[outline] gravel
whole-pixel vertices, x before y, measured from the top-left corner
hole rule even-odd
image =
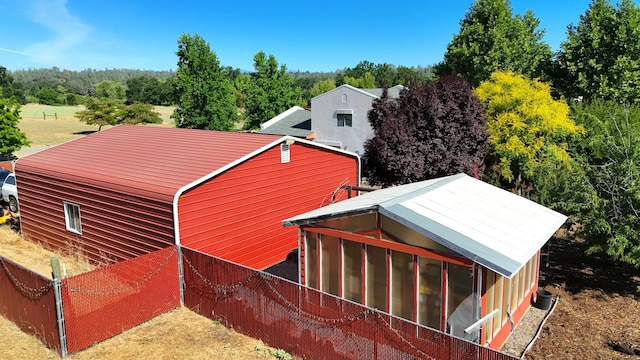
[[[531,343],[542,324],[545,319],[546,315],[550,312],[557,299],[552,302],[550,310],[544,310],[531,306],[527,312],[515,328],[501,349],[503,352],[523,358],[526,347]]]

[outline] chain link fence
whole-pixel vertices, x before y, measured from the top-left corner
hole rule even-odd
[[[19,327],[24,332],[35,336],[49,347],[60,352],[60,340],[58,331],[53,280],[20,265],[0,255],[0,313]]]
[[[104,340],[180,306],[180,296],[178,276],[177,247],[171,247],[61,280],[62,299],[66,334],[67,353],[72,353]]]
[[[33,334],[65,356],[90,346],[180,306],[182,294],[185,306],[202,315],[217,321],[239,332],[300,357],[318,359],[455,359],[510,360],[514,357],[331,295],[267,273],[251,269],[186,248],[169,247],[155,252],[58,281],[47,278],[0,256],[0,312],[26,332]],[[55,289],[61,292],[57,303]],[[185,293],[180,293],[181,283]]]
[[[235,264],[183,247],[184,305],[197,313],[217,321],[242,333],[301,357],[317,359],[451,359],[510,360],[516,357],[457,338],[436,330],[306,287],[294,282]]]

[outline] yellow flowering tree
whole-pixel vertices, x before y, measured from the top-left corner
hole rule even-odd
[[[574,172],[579,170],[569,151],[569,140],[585,131],[569,117],[570,108],[564,101],[552,99],[550,86],[546,83],[507,71],[496,71],[491,75],[490,79],[481,83],[475,91],[482,102],[488,122],[487,127],[489,135],[489,150],[485,160],[486,164],[485,175],[489,181],[499,184],[503,187],[527,196],[531,195],[541,202],[546,202],[541,197],[545,194],[557,193],[561,189],[549,190],[554,186],[561,186],[562,171]]]

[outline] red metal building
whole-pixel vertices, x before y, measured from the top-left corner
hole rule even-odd
[[[15,164],[24,237],[53,248],[83,253],[97,262],[115,262],[166,247],[175,243],[257,269],[262,269],[283,260],[290,251],[297,247],[297,228],[282,228],[281,220],[346,197],[341,185],[359,185],[359,157],[355,154],[287,136],[121,125],[22,158]]]

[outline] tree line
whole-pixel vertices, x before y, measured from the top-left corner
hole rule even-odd
[[[555,55],[542,40],[544,30],[538,29],[539,21],[531,11],[523,15],[514,15],[509,0],[476,0],[468,10],[436,70],[437,80],[433,84],[409,86],[396,101],[385,96],[375,102],[369,118],[376,135],[365,143],[364,173],[372,183],[391,185],[449,175],[461,171],[522,195],[570,216],[567,225],[589,244],[589,253],[605,255],[614,260],[640,266],[640,81],[640,10],[632,0],[622,0],[615,6],[607,0],[593,0],[576,25],[568,25],[566,38]]]

